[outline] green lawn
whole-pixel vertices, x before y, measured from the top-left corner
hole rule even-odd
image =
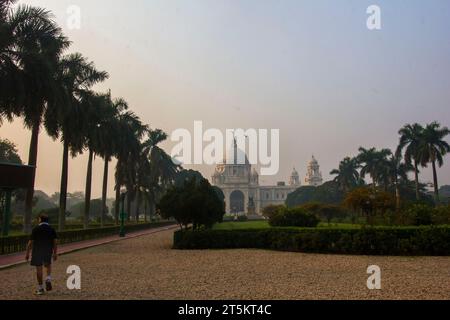
[[[231,230],[254,229],[261,229],[270,228],[268,221],[250,221],[246,222],[226,222],[215,225],[213,229],[216,230]],[[357,227],[357,225],[348,224],[344,224],[338,223],[339,224],[332,223],[330,226],[326,223],[320,223],[318,228],[342,228],[349,229]]]

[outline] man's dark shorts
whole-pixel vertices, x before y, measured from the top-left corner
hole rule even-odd
[[[37,256],[33,256],[31,260],[31,266],[39,267],[46,266],[50,266],[52,263],[52,253],[48,254],[46,254]]]

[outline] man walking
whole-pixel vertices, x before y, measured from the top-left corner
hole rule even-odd
[[[29,261],[30,257],[30,251],[32,251],[31,267],[32,266],[36,267],[38,286],[38,288],[35,293],[37,295],[42,295],[45,293],[43,283],[43,267],[45,267],[47,276],[45,283],[45,291],[52,291],[52,280],[51,276],[52,266],[52,260],[57,261],[57,235],[54,229],[49,224],[49,218],[45,215],[39,215],[39,225],[33,229],[30,239],[27,246],[26,261]]]

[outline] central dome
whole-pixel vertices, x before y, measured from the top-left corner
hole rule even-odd
[[[225,160],[225,164],[232,165],[248,165],[250,164],[247,156],[245,152],[237,147],[237,144],[235,140],[231,148],[229,148],[226,154]]]

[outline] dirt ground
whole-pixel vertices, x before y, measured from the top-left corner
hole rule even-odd
[[[173,231],[165,231],[160,233],[129,240],[117,242],[81,251],[60,257],[54,268],[54,291],[42,297],[34,297],[35,284],[34,271],[30,266],[23,265],[10,269],[0,271],[0,299],[162,299],[190,299],[194,300],[217,299],[221,300],[248,299],[293,299],[297,300],[322,299],[450,299],[450,257],[380,257],[325,255],[290,253],[256,250],[180,251],[171,249]],[[368,290],[366,283],[368,278],[367,269],[369,265],[378,265],[382,271],[382,290]],[[66,281],[69,276],[66,271],[71,264],[81,267],[81,290],[67,290]]]

